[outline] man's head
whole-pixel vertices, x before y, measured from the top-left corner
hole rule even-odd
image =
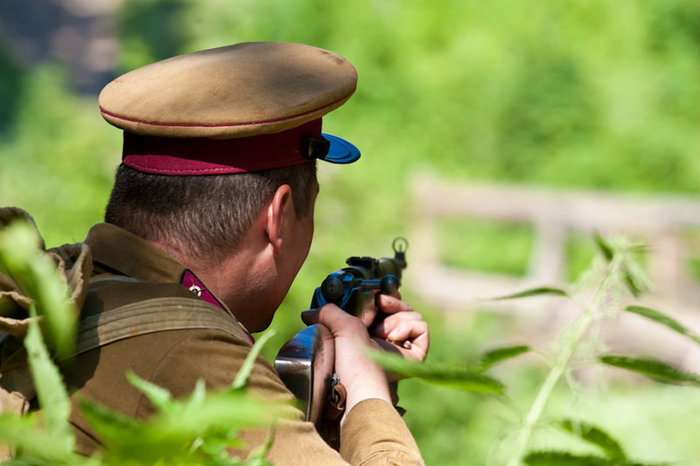
[[[206,274],[212,265],[227,262],[245,265],[247,275],[238,275],[238,289],[223,290],[224,285],[217,286],[222,294],[244,293],[237,298],[277,307],[305,258],[313,235],[313,206],[317,190],[315,159],[345,164],[359,159],[359,151],[347,141],[321,132],[321,117],[346,102],[356,88],[357,76],[353,65],[334,53],[306,45],[268,42],[240,44],[173,57],[127,73],[107,85],[100,95],[100,108],[105,120],[124,130],[123,156],[105,218],[161,247],[189,267],[197,267]],[[210,284],[221,276],[212,272]]]
[[[344,103],[355,90],[357,78],[355,69],[348,61],[332,52],[300,44],[261,42],[239,44],[177,56],[134,70],[109,83],[100,94],[100,108],[105,120],[124,130],[123,158],[106,216],[107,221],[122,226],[147,239],[166,242],[180,248],[193,248],[198,253],[226,251],[236,247],[253,217],[279,186],[285,183],[292,188],[295,210],[303,217],[315,179],[316,158],[338,163],[349,163],[359,158],[359,152],[350,144],[337,137],[321,133],[321,117]]]
[[[167,246],[171,250],[178,251],[180,256],[202,257],[210,262],[234,252],[260,211],[281,185],[287,185],[291,188],[294,213],[300,220],[311,213],[314,187],[317,183],[315,161],[291,166],[235,175],[210,175],[176,176],[159,175],[139,172],[125,165],[119,167],[105,216],[105,221],[121,227],[149,241]]]

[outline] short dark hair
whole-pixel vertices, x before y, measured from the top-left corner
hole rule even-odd
[[[198,255],[223,254],[233,252],[263,206],[272,197],[279,186],[286,184],[292,188],[292,196],[295,214],[300,218],[308,214],[313,185],[316,180],[316,162],[309,162],[290,166],[249,173],[214,175],[196,175],[178,176],[141,173],[124,165],[119,166],[105,215],[105,221],[123,228],[147,240],[162,242],[185,253]]]

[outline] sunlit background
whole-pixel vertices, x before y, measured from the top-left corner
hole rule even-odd
[[[319,0],[1,0],[0,5],[0,204],[26,208],[35,218],[49,246],[82,240],[89,226],[100,221],[120,154],[121,133],[101,120],[96,99],[100,89],[120,73],[172,55],[245,41],[270,40],[299,42],[334,50],[356,64],[360,78],[357,93],[347,104],[324,119],[324,130],[355,142],[364,155],[359,163],[346,167],[321,166],[315,241],[309,258],[272,326],[279,330],[269,356],[302,325],[297,314],[307,308],[314,287],[350,255],[390,256],[393,237],[404,236],[411,242],[403,298],[425,313],[433,328],[432,360],[466,364],[482,352],[497,346],[526,343],[538,350],[509,362],[493,373],[508,386],[508,402],[406,380],[399,389],[408,422],[429,465],[498,465],[550,362],[556,334],[575,312],[563,299],[523,300],[497,305],[484,299],[543,284],[572,289],[595,253],[593,230],[651,245],[640,261],[656,284],[656,292],[642,298],[643,303],[668,312],[690,327],[700,331],[700,6],[691,0],[558,1],[388,0],[325,1]],[[591,450],[548,427],[547,420],[573,416],[595,422],[617,437],[633,459],[688,465],[700,463],[700,399],[697,388],[659,385],[610,369],[592,370],[577,366],[549,404],[546,416],[532,447],[564,446],[579,451]],[[601,330],[606,346],[657,358],[700,373],[700,349],[672,334],[631,316]]]

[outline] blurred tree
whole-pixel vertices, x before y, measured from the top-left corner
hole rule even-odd
[[[497,120],[499,155],[494,171],[509,180],[527,180],[538,165],[547,165],[549,159],[573,146],[579,146],[593,139],[600,131],[600,110],[594,98],[594,92],[576,61],[570,55],[555,51],[525,49],[518,59],[520,72],[514,75],[512,83],[504,92],[504,102]]]
[[[73,90],[86,95],[96,94],[104,84],[113,78],[116,50],[118,46],[113,36],[113,21],[112,16],[116,3],[111,0],[69,0],[65,1],[43,0],[35,0],[28,2],[21,0],[3,0],[0,4],[0,32],[2,36],[2,49],[10,58],[13,63],[23,71],[48,63],[59,63],[66,68],[68,82]]]
[[[182,23],[188,20],[183,14],[183,9],[187,6],[188,0],[123,0],[118,16],[119,26],[118,34],[121,42],[120,55],[120,68],[123,72],[191,50],[185,50],[185,46],[190,39]]]
[[[6,132],[8,124],[11,122],[17,109],[17,97],[21,92],[23,82],[22,78],[22,74],[19,68],[14,62],[9,55],[6,48],[0,45],[0,137]]]

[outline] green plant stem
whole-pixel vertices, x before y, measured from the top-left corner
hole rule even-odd
[[[570,326],[570,333],[554,364],[550,370],[525,418],[522,426],[518,433],[512,453],[506,466],[519,466],[535,425],[538,421],[554,388],[566,369],[580,341],[586,333],[597,314],[599,301],[612,280],[617,261],[613,260],[608,266],[605,277],[598,287],[590,303],[576,320]]]

